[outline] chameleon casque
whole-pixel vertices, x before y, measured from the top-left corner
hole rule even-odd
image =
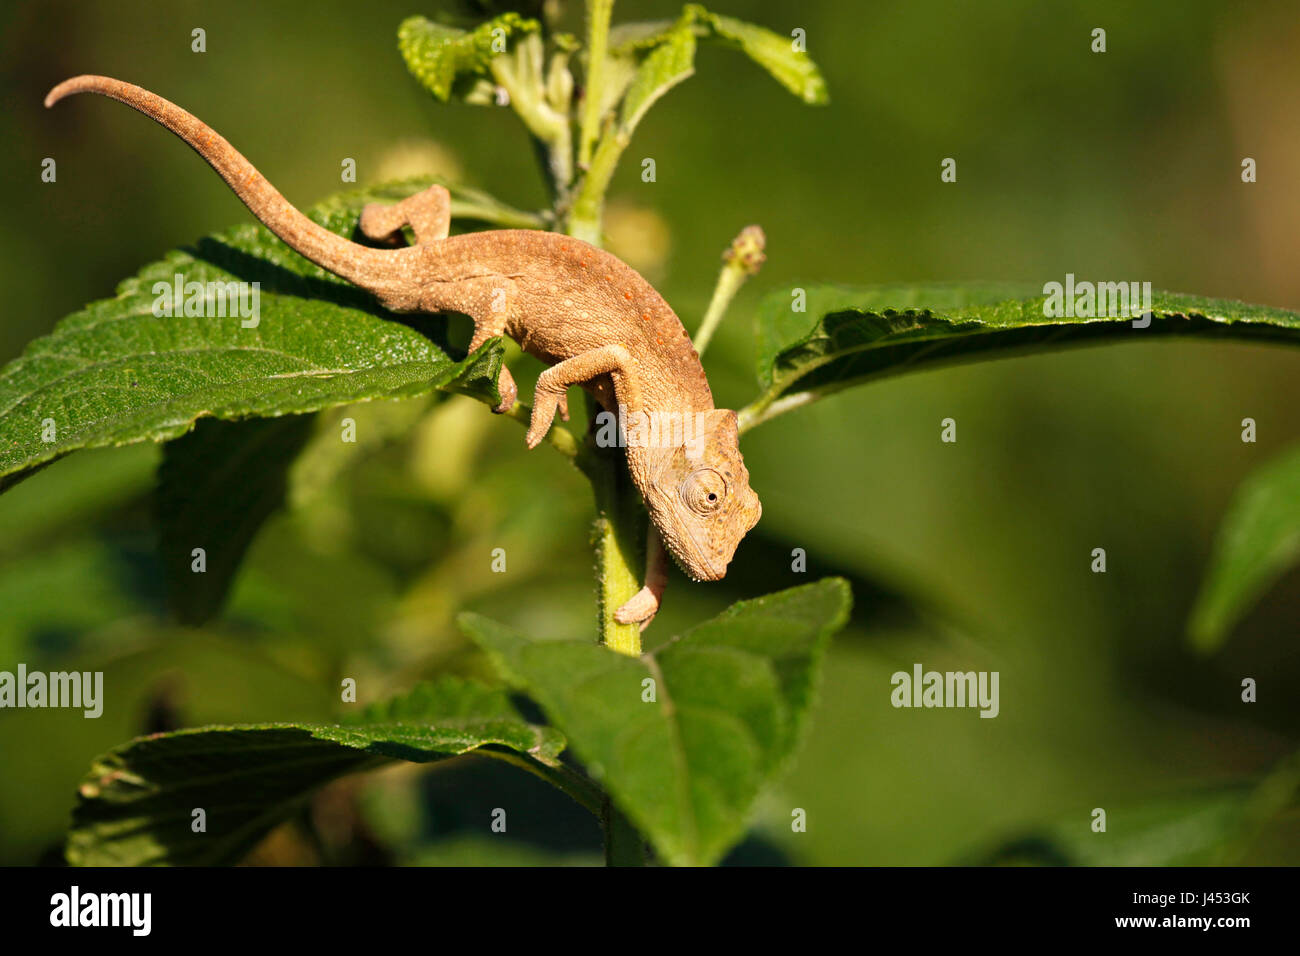
[[[550,366],[538,377],[526,443],[532,449],[545,437],[557,412],[567,421],[567,388],[580,384],[609,412],[651,416],[669,413],[700,427],[690,442],[626,442],[626,462],[653,524],[645,587],[614,613],[619,623],[646,625],[656,613],[666,580],[661,543],[693,580],[722,579],[741,539],[760,520],[761,508],[738,447],[738,421],[735,411],[715,408],[702,364],[679,318],[648,281],[614,255],[562,234],[531,230],[490,230],[449,237],[450,196],[437,184],[390,207],[372,203],[363,209],[359,225],[364,236],[397,248],[374,248],[347,240],[319,226],[289,203],[229,142],[185,110],[141,87],[103,76],[82,75],[55,86],[44,100],[48,108],[69,95],[91,91],[123,102],[169,129],[205,159],[263,224],[303,257],[374,295],[385,308],[398,313],[454,311],[470,316],[474,324],[471,351],[492,337],[505,335]],[[497,383],[502,402],[493,410],[504,413],[515,404],[517,390],[509,370],[503,366]],[[417,244],[405,246],[402,229],[409,224]]]

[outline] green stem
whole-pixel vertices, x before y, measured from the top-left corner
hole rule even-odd
[[[780,394],[789,383],[788,379],[776,381],[766,390],[738,412],[740,435],[786,412],[834,394],[851,386],[853,381],[831,383],[812,390]],[[801,368],[799,375],[806,375],[811,371],[828,363],[831,358],[822,358]],[[876,378],[898,373],[903,366],[898,369],[879,373]]]
[[[702,356],[711,341],[714,333],[736,293],[743,284],[746,277],[744,273],[729,264],[724,266],[719,274],[713,295],[704,317],[693,338],[693,344],[698,355]]]
[[[723,254],[724,264],[719,274],[712,298],[693,340],[697,354],[702,356],[733,298],[748,278],[756,273],[764,260],[765,236],[758,226],[750,226],[742,230]]]
[[[820,397],[819,393],[801,392],[774,399],[770,393],[764,393],[738,412],[738,433],[742,434],[794,408],[810,403]]]
[[[571,458],[592,484],[596,509],[592,540],[596,560],[598,639],[613,651],[635,656],[641,654],[640,627],[636,624],[624,625],[614,621],[614,612],[639,591],[644,575],[645,536],[649,524],[637,490],[631,481],[621,449],[598,448],[590,434],[580,445],[567,430],[552,426],[547,440]],[[569,193],[573,182],[568,125],[566,121],[563,142],[565,166],[557,167],[556,150],[560,141],[542,138],[551,148],[551,175],[556,184],[554,209],[557,221],[567,233],[599,247],[602,241],[603,198],[621,149],[601,145],[593,169],[588,169],[576,199]],[[588,64],[578,146],[578,163],[585,168],[591,161],[592,146],[598,137],[607,42],[613,0],[588,0]],[[645,844],[638,831],[605,795],[596,801],[604,833],[606,864],[612,866],[645,866]],[[529,409],[517,403],[507,414],[527,424]],[[585,397],[589,420],[598,409],[589,395]],[[591,795],[571,780],[563,781],[582,793],[584,806]]]
[[[506,229],[545,229],[549,224],[549,216],[533,212],[481,205],[470,202],[458,201],[453,197],[450,206],[452,220],[469,219],[476,220]]]
[[[612,649],[631,656],[639,656],[641,652],[640,629],[638,624],[621,624],[614,620],[614,612],[639,591],[644,577],[645,534],[648,520],[636,489],[632,483],[621,454],[595,448],[590,442],[581,446],[571,432],[555,423],[548,432],[546,441],[576,464],[592,484],[597,514],[594,524],[592,540],[595,551],[597,579],[597,612],[600,641]],[[517,402],[505,415],[527,426],[532,413],[529,406]]]
[[[594,158],[578,186],[567,217],[566,230],[568,234],[597,246],[601,245],[601,234],[605,196],[620,158],[630,139],[624,131],[620,129],[610,131],[597,147]]]
[[[550,767],[516,753],[486,748],[482,748],[476,753],[511,764],[546,781],[568,795],[580,805],[603,820],[606,805],[608,800],[595,784],[575,771],[565,766]]]
[[[494,79],[509,94],[511,106],[537,141],[541,143],[548,160],[548,172],[556,197],[564,197],[574,176],[570,125],[567,117],[553,109],[545,97],[545,82],[542,71],[542,40],[534,35],[521,40],[512,56],[497,56],[490,61],[489,67]]]
[[[644,840],[636,829],[607,797],[602,806],[601,820],[605,842],[605,858],[607,866],[646,866],[646,856]]]
[[[570,458],[576,458],[579,453],[579,443],[568,429],[561,427],[557,420],[548,431],[545,440],[549,444],[562,454]],[[528,427],[531,421],[531,407],[517,401],[504,415]]]
[[[614,620],[614,612],[640,590],[645,571],[644,560],[648,521],[637,490],[631,481],[622,453],[617,449],[599,449],[590,441],[581,444],[571,432],[555,423],[547,433],[546,442],[574,462],[592,484],[597,514],[594,522],[592,541],[596,559],[598,628],[601,642],[612,649],[633,656],[641,654],[640,629],[637,624],[621,624]],[[531,422],[531,408],[517,401],[504,415],[526,426]]]
[[[603,89],[608,35],[614,0],[588,0],[587,7],[588,36],[587,41],[587,65],[578,154],[578,164],[583,168],[590,162],[593,145],[598,137],[601,118],[600,113]]]
[[[600,107],[603,100],[604,71],[609,23],[614,0],[588,0],[588,64],[579,137],[578,166],[584,173],[565,216],[565,231],[570,235],[596,246],[601,246],[604,198],[621,155],[629,140],[628,132],[621,130],[612,130],[600,139],[601,123]],[[600,142],[593,155],[593,146],[598,138]]]
[[[645,536],[647,520],[639,495],[629,476],[622,454],[618,449],[598,449],[588,440],[575,462],[592,484],[597,514],[593,528],[593,544],[596,559],[598,624],[601,642],[613,650],[632,656],[641,654],[640,626],[636,624],[621,624],[614,620],[614,612],[639,591],[644,574]]]

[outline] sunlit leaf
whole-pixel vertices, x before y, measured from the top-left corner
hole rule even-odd
[[[762,67],[789,91],[809,104],[823,105],[829,102],[827,86],[818,68],[806,51],[796,46],[796,39],[791,36],[783,36],[765,28],[730,17],[711,13],[699,5],[691,4],[686,9],[697,21],[708,28],[710,37],[737,48]]]
[[[434,22],[423,16],[412,16],[402,22],[398,30],[399,50],[411,73],[438,98],[444,102],[450,99],[458,79],[484,76],[491,59],[505,51],[506,40],[517,35],[535,32],[540,28],[536,20],[525,18],[516,13],[506,13],[483,23],[472,30],[466,31]]]
[[[0,370],[0,479],[16,476],[73,450],[179,437],[204,416],[229,419],[297,414],[355,401],[416,395],[439,387],[493,401],[502,348],[495,341],[460,362],[448,355],[444,318],[398,316],[379,307],[371,296],[303,259],[259,225],[245,224],[167,256],[121,284],[114,298],[97,302],[60,322],[49,336],[31,342],[24,354]],[[183,283],[260,283],[257,326],[245,328],[239,314],[217,317],[154,315],[155,283],[173,285],[179,275]],[[396,201],[425,185],[419,180],[349,193],[315,207],[312,218],[338,234],[352,235],[361,207],[368,201]]]
[[[738,49],[764,69],[785,88],[808,104],[823,105],[830,101],[826,83],[815,63],[793,35],[785,36],[763,27],[711,12],[699,4],[687,4],[678,20],[635,21],[621,24],[611,29],[609,38],[610,52],[615,57],[627,58],[645,54],[670,40],[679,28],[686,26],[698,37]]]
[[[765,392],[742,413],[742,428],[768,416],[776,403],[789,407],[883,376],[959,362],[1105,342],[1136,342],[1151,337],[1193,336],[1300,345],[1300,314],[1280,309],[1172,293],[1152,292],[1150,325],[1136,328],[1134,315],[1124,314],[1111,318],[1048,317],[1045,296],[1020,287],[992,284],[945,284],[925,286],[883,286],[858,288],[815,284],[772,294],[760,305],[756,333],[757,376]]]
[[[744,834],[755,798],[786,764],[803,733],[825,644],[847,619],[851,597],[846,582],[833,578],[737,604],[641,657],[630,657],[585,641],[534,641],[480,615],[462,614],[461,628],[491,655],[504,675],[537,701],[587,767],[666,862],[676,865],[712,865]]]

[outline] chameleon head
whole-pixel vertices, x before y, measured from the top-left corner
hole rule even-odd
[[[731,410],[713,409],[695,414],[694,427],[687,426],[685,441],[652,449],[649,458],[651,478],[643,492],[649,514],[667,550],[691,578],[709,581],[723,578],[742,537],[758,522],[762,509],[757,494],[749,487],[749,475],[738,447],[737,415]]]

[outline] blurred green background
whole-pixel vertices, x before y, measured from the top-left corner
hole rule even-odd
[[[852,625],[834,641],[807,743],[792,771],[765,800],[740,860],[828,864],[953,862],[1060,820],[1086,834],[1092,807],[1108,808],[1112,836],[1130,809],[1259,774],[1295,748],[1300,722],[1300,574],[1286,576],[1213,657],[1187,651],[1184,627],[1225,504],[1243,476],[1300,435],[1300,356],[1282,349],[1188,342],[1134,343],[915,374],[857,389],[772,422],[747,436],[743,449],[765,512],[724,583],[693,586],[675,573],[657,629],[678,630],[733,602],[808,579],[788,571],[791,548],[806,548],[814,572],[850,575],[859,599]],[[695,77],[668,95],[642,125],[611,190],[610,244],[647,274],[692,329],[706,306],[722,249],[741,226],[757,221],[768,233],[768,263],[737,300],[706,361],[719,405],[741,407],[753,394],[751,315],[762,293],[800,283],[999,279],[1039,285],[1074,274],[1300,309],[1300,17],[1293,2],[806,2],[715,0],[710,7],[787,33],[800,26],[832,92],[829,108],[806,108],[738,53],[702,46]],[[520,429],[464,399],[360,406],[358,447],[316,441],[293,474],[291,505],[259,534],[222,618],[199,631],[165,623],[149,493],[159,449],[143,446],[71,455],[0,498],[0,667],[104,669],[108,703],[99,721],[57,711],[0,711],[0,863],[55,861],[78,781],[94,755],[144,730],[212,722],[330,717],[340,676],[358,677],[364,703],[443,670],[485,673],[451,623],[456,611],[474,608],[537,635],[578,636],[593,631],[588,486],[558,455],[525,452]],[[338,189],[341,158],[356,158],[361,183],[419,172],[446,174],[525,208],[544,204],[543,186],[521,128],[509,110],[439,105],[405,72],[394,37],[403,16],[438,12],[436,2],[315,0],[277,3],[9,2],[0,13],[6,215],[0,220],[1,360],[162,252],[249,217],[217,177],[174,138],[120,106],[82,97],[47,113],[41,98],[58,80],[87,71],[133,80],[187,107],[229,138],[294,202],[305,206]],[[275,862],[589,861],[598,850],[596,827],[535,781],[468,762],[344,782],[312,806],[313,842],[302,825],[275,835],[257,858]],[[889,675],[912,666],[1001,672],[1001,715],[891,708]],[[478,804],[496,806],[505,787],[527,808],[508,854],[483,849]],[[1292,812],[1243,849],[1248,863],[1300,862],[1300,823]],[[679,4],[618,0],[614,21],[675,16]],[[808,810],[808,833],[789,833],[790,807]],[[509,574],[488,573],[494,547],[510,554]],[[940,444],[939,421],[957,419],[959,443]],[[1240,680],[1258,679],[1259,703],[1240,703]],[[1107,548],[1108,574],[1089,573],[1092,548]],[[942,158],[957,158],[958,183],[939,182]],[[1258,444],[1240,442],[1241,418],[1258,421]],[[1108,53],[1090,53],[1090,30],[1107,29]],[[640,182],[639,159],[656,158],[657,183]],[[1257,159],[1259,182],[1240,182],[1244,156]],[[45,156],[58,160],[57,184],[39,181]],[[207,30],[207,53],[190,52],[193,28]],[[336,436],[339,412],[322,415],[321,433]]]

